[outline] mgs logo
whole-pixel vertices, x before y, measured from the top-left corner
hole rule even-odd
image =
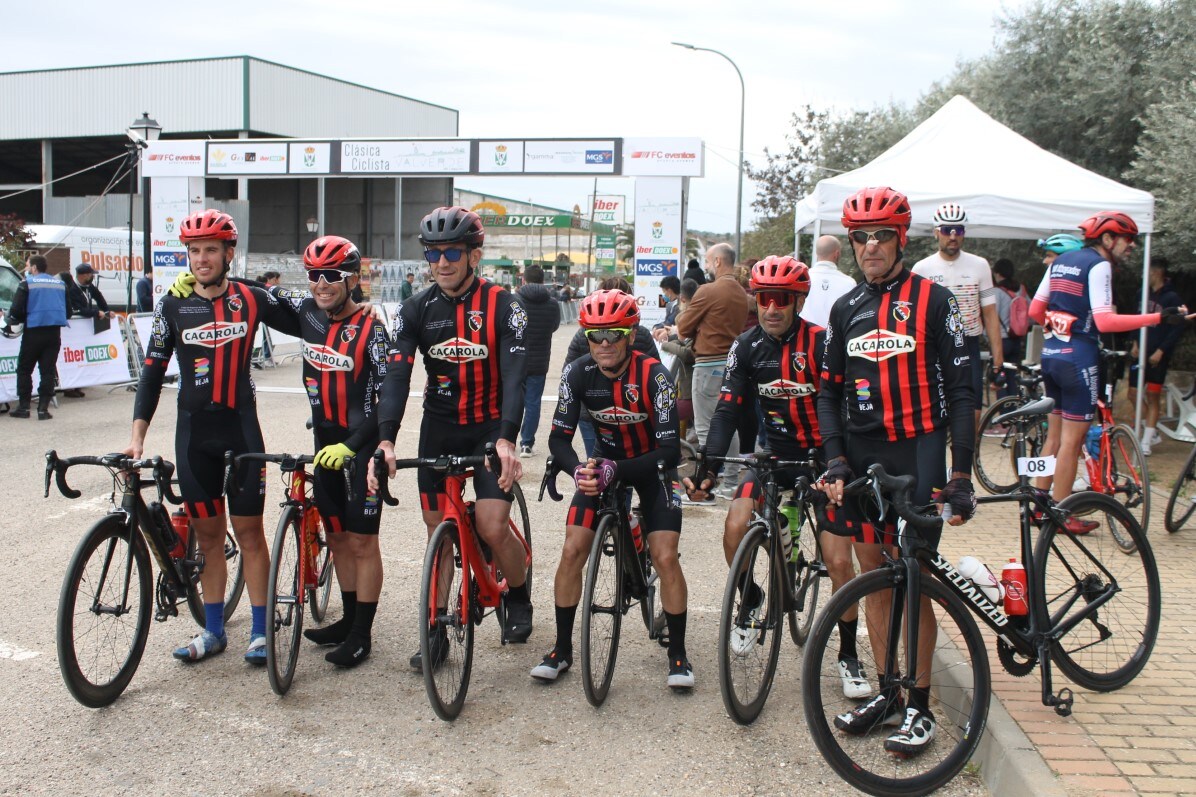
[[[624,392],[626,399],[630,404],[634,404],[638,402],[640,397],[639,386],[634,384],[629,383],[624,386]]]
[[[327,346],[310,344],[305,341],[303,345],[303,352],[304,360],[318,371],[352,371],[355,363],[351,357],[339,353]]]
[[[912,303],[907,301],[895,301],[892,312],[893,318],[899,322],[907,322],[911,315],[911,309]]]
[[[241,297],[236,295],[230,295],[226,300],[226,304],[230,312],[237,313],[242,309],[243,303]]]
[[[881,362],[896,356],[912,353],[916,348],[916,342],[913,337],[881,329],[873,331],[847,341],[847,354],[876,362]]]
[[[428,356],[457,364],[473,361],[486,359],[490,351],[486,345],[472,342],[462,338],[453,338],[432,346],[428,350]]]
[[[481,311],[468,311],[467,316],[468,316],[467,321],[469,327],[474,331],[481,331],[483,324],[483,315]]]
[[[782,399],[795,398],[814,394],[814,388],[813,384],[805,384],[783,379],[777,379],[771,382],[757,385],[758,395],[765,398]]]
[[[248,323],[242,322],[212,322],[195,328],[184,330],[181,336],[183,343],[187,345],[197,345],[212,348],[223,346],[239,338],[245,337],[248,332]]]
[[[358,325],[345,325],[342,329],[340,335],[342,341],[346,343],[352,342],[355,338],[359,329]]]
[[[647,413],[637,413],[622,408],[611,407],[601,410],[591,411],[591,417],[600,422],[618,426],[641,424],[648,419]]]

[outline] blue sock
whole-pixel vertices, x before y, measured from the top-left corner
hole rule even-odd
[[[214,636],[219,637],[224,636],[224,602],[216,603],[204,603],[205,613],[205,629]]]
[[[251,605],[251,614],[252,618],[251,629],[251,637],[261,635],[265,635],[266,627],[266,605],[261,606]]]

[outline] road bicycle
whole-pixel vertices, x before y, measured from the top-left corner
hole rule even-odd
[[[1007,384],[1011,384],[1018,389],[1015,394],[999,398],[989,405],[980,418],[975,441],[974,472],[978,482],[991,494],[1007,493],[1018,487],[1017,466],[1014,454],[1014,429],[1010,426],[995,423],[995,419],[1040,398],[1042,394],[1041,365],[1024,365],[1006,362],[1003,366],[1003,373]],[[1027,446],[1030,456],[1038,456],[1046,439],[1047,423],[1044,417],[1038,424],[1027,428]]]
[[[396,468],[427,468],[445,475],[446,506],[442,520],[430,536],[423,565],[419,603],[420,649],[425,690],[436,715],[449,722],[460,714],[467,694],[473,660],[475,629],[492,608],[501,628],[501,644],[507,644],[505,632],[507,584],[488,546],[476,533],[473,501],[464,501],[465,484],[473,477],[474,469],[489,465],[493,472],[501,473],[501,464],[493,443],[486,443],[483,455],[465,456],[454,455],[396,460]],[[525,550],[526,582],[530,598],[533,577],[531,533],[525,499],[517,482],[512,486],[513,504],[508,527]]]
[[[797,467],[813,474],[822,469],[813,455],[807,460],[783,461],[774,456],[763,454],[746,457],[707,457],[710,463],[734,463],[754,470],[763,485],[763,502],[751,516],[746,533],[731,561],[721,606],[718,646],[720,688],[725,709],[736,722],[746,725],[756,721],[767,699],[774,679],[786,616],[791,638],[799,647],[805,644],[818,607],[821,579],[830,576],[823,562],[813,509],[823,494],[812,486],[810,475],[798,475],[792,485],[778,482],[779,471]],[[789,492],[796,505],[797,528],[780,526],[785,517],[781,512],[782,492]]]
[[[1136,519],[1111,496],[1082,491],[1057,504],[1029,485],[1033,468],[1023,467],[1017,489],[1010,494],[979,497],[979,503],[1018,502],[1021,561],[1026,564],[1026,615],[1007,614],[920,537],[920,532],[938,529],[943,520],[910,506],[913,477],[892,477],[875,465],[844,492],[857,497],[867,495],[881,513],[890,503],[897,514],[899,559],[886,552],[882,566],[857,577],[834,594],[814,625],[803,662],[802,694],[808,725],[822,757],[853,787],[878,795],[922,795],[947,783],[963,768],[982,738],[992,692],[989,662],[976,617],[994,633],[998,660],[1009,674],[1019,678],[1040,670],[1042,703],[1068,717],[1075,699],[1070,687],[1054,691],[1052,663],[1075,684],[1096,691],[1112,691],[1129,683],[1145,666],[1157,638],[1161,607],[1159,577],[1153,553]],[[930,709],[937,723],[935,737],[920,754],[906,759],[887,753],[877,735],[850,735],[835,730],[834,719],[857,706],[842,695],[835,657],[839,619],[857,607],[876,661],[880,689],[908,689],[930,679]],[[997,419],[1015,426],[1018,454],[1025,453],[1027,429],[1054,406],[1048,397]],[[1071,534],[1064,527],[1071,514],[1096,519],[1105,530],[1114,526],[1136,543],[1136,551],[1126,555],[1108,533]],[[917,668],[919,634],[928,631],[935,637],[929,674]],[[921,630],[917,621],[921,597],[929,598],[938,620],[936,627]],[[1034,524],[1041,523],[1036,542],[1030,545]]]
[[[592,706],[600,707],[608,696],[616,664],[623,617],[637,604],[649,638],[667,647],[669,642],[663,609],[658,610],[658,575],[653,566],[638,506],[630,509],[632,489],[618,479],[600,493],[598,509],[595,516],[594,537],[588,558],[581,607],[580,663],[584,693]],[[560,502],[563,498],[556,488],[555,477],[560,472],[549,457],[540,491],[540,501],[546,490],[554,501]],[[662,459],[657,462],[658,479],[667,494],[673,491]],[[637,521],[633,529],[632,516]]]
[[[1196,445],[1194,445],[1170,492],[1164,518],[1164,525],[1168,532],[1173,533],[1178,532],[1191,518],[1196,509]]]
[[[172,488],[173,464],[158,457],[135,459],[119,454],[62,458],[53,450],[46,452],[45,497],[49,496],[51,477],[62,495],[73,500],[83,493],[70,487],[65,478],[69,469],[80,464],[107,468],[113,480],[112,509],[87,531],[73,553],[60,594],[56,626],[56,642],[60,672],[69,691],[81,704],[94,708],[110,705],[124,692],[137,670],[147,641],[151,617],[160,622],[178,614],[178,603],[186,602],[195,621],[203,627],[205,615],[199,577],[206,563],[192,532],[185,541],[176,530],[163,502],[182,503]],[[231,564],[226,595],[226,618],[235,608],[243,588],[239,551],[234,541],[224,547]],[[141,492],[149,486],[157,489],[157,498],[147,504]],[[152,585],[151,553],[158,564],[158,580]],[[142,471],[149,469],[150,479],[143,478]]]

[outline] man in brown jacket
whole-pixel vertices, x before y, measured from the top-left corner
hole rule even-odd
[[[732,343],[743,330],[746,319],[753,309],[749,298],[734,276],[736,252],[729,244],[721,243],[708,248],[705,261],[714,273],[714,280],[700,287],[683,313],[677,317],[678,337],[692,339],[695,358],[692,380],[692,394],[695,430],[701,447],[705,446],[709,425],[718,401],[728,353]],[[724,483],[718,494],[728,497],[732,495],[738,478],[738,467],[724,468]],[[737,436],[731,442],[730,451],[739,451]]]

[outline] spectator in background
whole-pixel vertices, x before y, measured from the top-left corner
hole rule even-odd
[[[856,283],[853,279],[839,270],[838,263],[842,252],[839,240],[833,235],[823,235],[816,241],[814,250],[815,262],[809,271],[811,289],[800,315],[807,322],[825,328],[828,322],[831,307],[838,298],[855,287]]]
[[[696,258],[688,260],[687,269],[684,275],[683,279],[692,279],[700,286],[707,282],[705,273],[698,260]]]
[[[93,267],[87,264],[80,264],[75,269],[76,280],[78,291],[75,295],[77,299],[81,298],[81,302],[77,308],[76,315],[87,318],[110,319],[116,315],[109,310],[108,304],[96,282],[96,273]]]
[[[1186,327],[1182,325],[1159,325],[1147,328],[1146,343],[1147,358],[1145,376],[1144,429],[1141,447],[1144,455],[1151,456],[1153,445],[1162,440],[1156,428],[1160,414],[1161,397],[1166,378],[1171,355]],[[1149,291],[1146,313],[1160,312],[1166,307],[1182,305],[1183,301],[1168,278],[1169,261],[1164,256],[1151,257],[1149,268]],[[1129,401],[1136,404],[1139,366],[1138,338],[1136,334],[1130,349],[1132,361],[1129,371]],[[1140,298],[1135,307],[1141,307]]]
[[[153,281],[152,277],[153,271],[152,265],[147,264],[144,269],[143,275],[136,284],[135,289],[136,308],[138,313],[152,312],[153,308]]]
[[[400,286],[400,295],[399,299],[401,303],[412,297],[414,293],[414,272],[407,272],[404,282]],[[541,278],[540,282],[542,282],[542,269],[541,272]]]
[[[653,326],[654,336],[657,330],[666,329],[674,326],[677,313],[678,302],[681,285],[680,281],[676,276],[668,275],[661,279],[660,290],[666,302],[665,306],[666,312],[663,321]]]
[[[1004,361],[1014,363],[1021,362],[1023,338],[1014,334],[1010,328],[1010,310],[1013,299],[1020,294],[1028,304],[1029,297],[1024,287],[1014,277],[1014,264],[1007,258],[1000,258],[993,265],[996,304]],[[999,389],[998,396],[1003,397],[1017,394],[1016,378],[1007,378],[1004,385]]]
[[[544,272],[540,266],[532,265],[524,269],[523,286],[516,292],[527,314],[527,328],[525,332],[527,373],[524,383],[524,394],[525,408],[521,427],[520,456],[524,458],[532,457],[541,411],[541,404],[551,353],[552,336],[560,326],[560,313],[544,285]]]
[[[691,431],[694,418],[692,396],[692,369],[694,358],[691,342],[677,338],[674,325],[673,333],[662,340],[660,336],[661,330],[654,330],[660,350],[676,357],[673,369],[673,375],[678,394],[677,405],[681,439],[686,440],[692,436],[692,441],[696,441],[696,435]],[[680,282],[680,293],[677,301],[678,313],[686,308],[699,287],[696,281],[689,279]]]
[[[61,344],[61,328],[67,325],[67,319],[71,312],[67,299],[67,286],[65,282],[48,274],[48,263],[43,255],[33,255],[26,262],[26,279],[18,286],[11,308],[6,318],[6,335],[11,335],[11,325],[24,323],[25,327],[21,340],[17,366],[18,408],[11,411],[10,417],[29,419],[32,394],[32,370],[36,364],[40,373],[38,416],[39,421],[53,418],[48,411],[57,381],[57,359]]]

